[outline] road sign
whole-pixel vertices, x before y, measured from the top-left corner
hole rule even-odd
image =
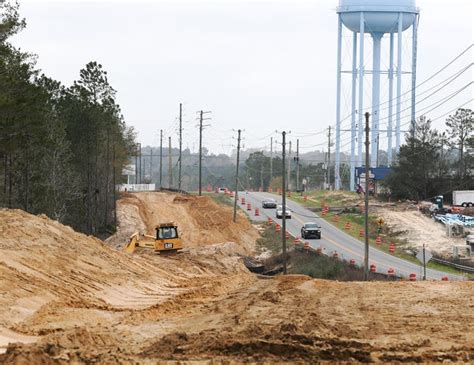
[[[430,261],[433,256],[431,252],[431,251],[425,249],[423,255],[423,250],[421,250],[417,253],[416,257],[423,265],[424,261],[426,263]]]

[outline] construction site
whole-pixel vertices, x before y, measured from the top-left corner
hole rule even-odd
[[[233,224],[231,206],[218,204],[210,198],[161,192],[125,193],[118,202],[118,232],[105,241],[79,233],[43,215],[35,216],[19,210],[1,209],[0,214],[0,301],[0,364],[113,363],[155,363],[160,361],[219,363],[327,362],[344,361],[377,362],[471,362],[474,358],[473,304],[474,286],[469,281],[447,282],[438,281],[350,282],[318,280],[302,275],[263,276],[249,272],[243,262],[243,257],[256,255],[255,242],[259,236],[258,228],[241,211]],[[184,248],[179,254],[163,256],[148,250],[138,250],[131,255],[121,250],[134,230],[151,233],[158,221],[179,221]]]

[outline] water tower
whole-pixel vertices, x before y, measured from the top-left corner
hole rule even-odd
[[[368,109],[371,114],[371,156],[370,163],[371,167],[376,167],[379,137],[379,122],[382,114],[386,114],[387,126],[387,143],[388,165],[392,163],[392,150],[393,122],[395,118],[395,151],[399,152],[400,140],[400,127],[402,96],[402,76],[407,74],[411,75],[411,119],[415,120],[416,55],[417,47],[417,30],[419,15],[419,10],[415,4],[415,0],[341,0],[337,9],[338,19],[337,78],[336,117],[336,134],[335,189],[341,188],[340,170],[341,124],[341,80],[343,73],[352,75],[351,92],[351,110],[349,114],[351,119],[351,140],[350,183],[351,191],[355,186],[355,165],[362,166],[365,121],[364,114]],[[352,70],[342,70],[341,54],[343,31],[343,24],[352,35]],[[411,38],[411,62],[402,65],[404,44],[402,33],[412,27]],[[387,69],[381,69],[381,57],[383,46],[383,41],[386,35],[389,39],[388,52],[389,64]],[[367,91],[364,87],[364,79],[371,76],[371,109],[364,105],[364,95]],[[380,92],[380,83],[382,75],[388,78],[388,100],[384,100],[381,107]],[[366,59],[367,50],[364,51],[365,33],[370,35],[372,42],[372,61]],[[397,61],[394,65],[394,54],[395,42],[397,47]],[[393,84],[396,73],[396,96],[393,95]],[[358,146],[356,162],[355,147],[356,141]],[[403,69],[411,67],[410,72]],[[395,103],[395,114],[393,109]]]

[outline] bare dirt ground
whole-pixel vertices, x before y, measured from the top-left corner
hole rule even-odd
[[[178,223],[180,234],[186,247],[196,247],[225,242],[234,242],[241,246],[244,252],[249,254],[254,251],[255,241],[259,236],[258,232],[251,224],[243,213],[239,211],[236,224],[232,222],[232,208],[220,205],[207,196],[199,197],[156,192],[143,192],[132,194],[124,194],[123,198],[118,202],[118,218],[119,224],[118,233],[106,241],[117,248],[122,247],[132,233],[137,231],[154,235],[155,226],[159,223],[172,221]]]
[[[422,248],[424,244],[429,249],[443,256],[448,256],[452,254],[452,245],[465,245],[465,239],[458,237],[448,237],[446,233],[446,229],[443,225],[424,215],[414,207],[416,206],[400,203],[395,206],[385,207],[381,206],[375,208],[376,214],[383,217],[389,229],[401,239],[407,242],[408,247]]]
[[[161,257],[153,254],[125,255],[99,240],[75,232],[71,229],[42,216],[33,216],[18,210],[0,210],[0,345],[6,352],[0,355],[0,364],[137,363],[149,364],[167,361],[196,361],[205,363],[280,362],[303,363],[346,361],[377,362],[418,361],[441,362],[445,361],[470,362],[474,361],[474,305],[472,301],[474,286],[472,282],[395,282],[347,283],[313,280],[304,276],[261,278],[249,273],[236,253],[247,250],[243,243],[197,244],[188,252],[170,257]],[[120,217],[135,209],[122,201]],[[140,222],[141,217],[132,223],[149,227],[156,221]]]

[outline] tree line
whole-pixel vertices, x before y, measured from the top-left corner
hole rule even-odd
[[[0,192],[0,203],[2,207],[19,208],[35,214],[43,213],[88,234],[101,235],[114,230],[116,217],[114,184],[121,182],[123,167],[128,163],[135,137],[133,129],[127,127],[115,98],[116,92],[109,83],[106,72],[98,62],[90,62],[79,72],[79,78],[67,87],[41,73],[35,66],[35,56],[15,48],[9,41],[10,37],[25,27],[25,21],[19,17],[17,4],[1,3],[0,8],[1,13],[0,32],[0,157],[3,167],[0,172],[2,188]]]
[[[416,200],[429,199],[439,195],[449,195],[454,190],[474,190],[474,112],[470,109],[459,108],[454,115],[449,116],[446,121],[446,130],[442,133],[432,127],[432,122],[424,116],[420,117],[411,127],[406,136],[405,143],[401,146],[398,156],[398,162],[394,167],[385,184],[390,190],[393,198],[406,198]]]
[[[474,188],[474,113],[471,109],[459,108],[455,113],[447,118],[445,123],[446,128],[445,132],[440,132],[432,127],[432,122],[423,115],[416,122],[412,124],[390,173],[387,179],[382,183],[392,198],[417,200],[428,199],[438,195],[448,195],[454,190],[470,190]],[[279,156],[271,158],[262,151],[257,151],[250,154],[243,166],[243,172],[241,176],[241,188],[257,189],[262,188],[266,190],[270,187],[274,189],[281,187],[282,171],[282,162]],[[288,186],[292,190],[298,190],[302,188],[301,183],[303,178],[307,180],[308,189],[323,189],[327,186],[329,172],[329,182],[334,183],[334,168],[322,162],[312,164],[300,159],[299,164],[299,184],[296,188],[296,159],[292,157]],[[344,189],[349,189],[349,182],[350,168],[348,163],[341,163],[341,182]],[[382,157],[382,162],[387,159],[385,151],[379,151]],[[269,167],[272,159],[272,168]]]

